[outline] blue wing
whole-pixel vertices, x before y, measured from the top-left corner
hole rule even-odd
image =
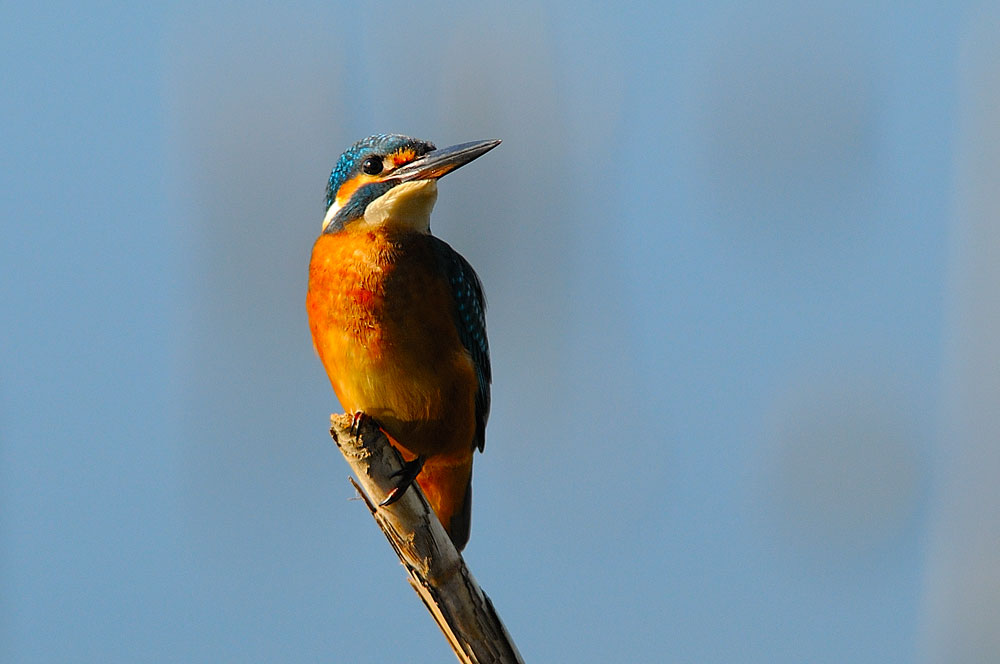
[[[449,281],[455,307],[453,312],[461,341],[470,354],[477,374],[478,386],[475,402],[476,408],[476,434],[474,444],[481,452],[484,448],[486,424],[490,407],[490,384],[492,379],[485,316],[486,303],[480,280],[471,265],[443,240],[430,235],[434,250]]]

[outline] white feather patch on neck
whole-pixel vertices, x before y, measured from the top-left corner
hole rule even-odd
[[[437,198],[437,180],[418,180],[397,185],[371,203],[366,208],[363,220],[359,220],[363,227],[394,226],[428,234],[430,226],[430,216]]]
[[[332,203],[328,209],[322,224],[322,231],[325,232],[327,228],[341,208],[342,206],[336,202]]]

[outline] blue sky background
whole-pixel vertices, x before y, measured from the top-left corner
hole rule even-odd
[[[448,661],[452,655],[347,481],[348,470],[326,433],[329,413],[339,408],[309,340],[303,302],[309,253],[323,216],[325,182],[338,153],[362,135],[394,130],[446,144],[499,136],[503,146],[443,181],[432,228],[476,265],[487,290],[495,382],[486,451],[476,462],[473,531],[466,558],[529,662],[979,662],[1000,660],[1000,446],[1000,308],[996,299],[1000,168],[1000,12],[991,4],[727,2],[602,6],[573,3],[187,3],[127,8],[114,3],[9,3],[0,7],[0,206],[0,333],[0,660],[7,662]]]

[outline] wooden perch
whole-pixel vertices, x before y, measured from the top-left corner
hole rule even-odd
[[[332,415],[331,434],[359,482],[351,480],[409,574],[409,580],[443,632],[460,662],[467,664],[523,664],[521,657],[489,599],[481,589],[421,492],[415,482],[396,503],[386,507],[378,506],[397,481],[390,476],[402,467],[402,458],[373,420],[364,417],[356,437],[351,429],[353,417],[349,415]]]

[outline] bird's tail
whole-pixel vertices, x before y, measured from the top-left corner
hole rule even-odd
[[[449,524],[446,528],[456,548],[462,552],[470,537],[471,525],[471,511],[472,493],[471,474],[466,486],[464,498],[459,508],[452,517]]]
[[[471,523],[471,492],[472,454],[458,461],[434,456],[428,458],[417,479],[430,504],[458,550],[462,550],[469,540]]]

